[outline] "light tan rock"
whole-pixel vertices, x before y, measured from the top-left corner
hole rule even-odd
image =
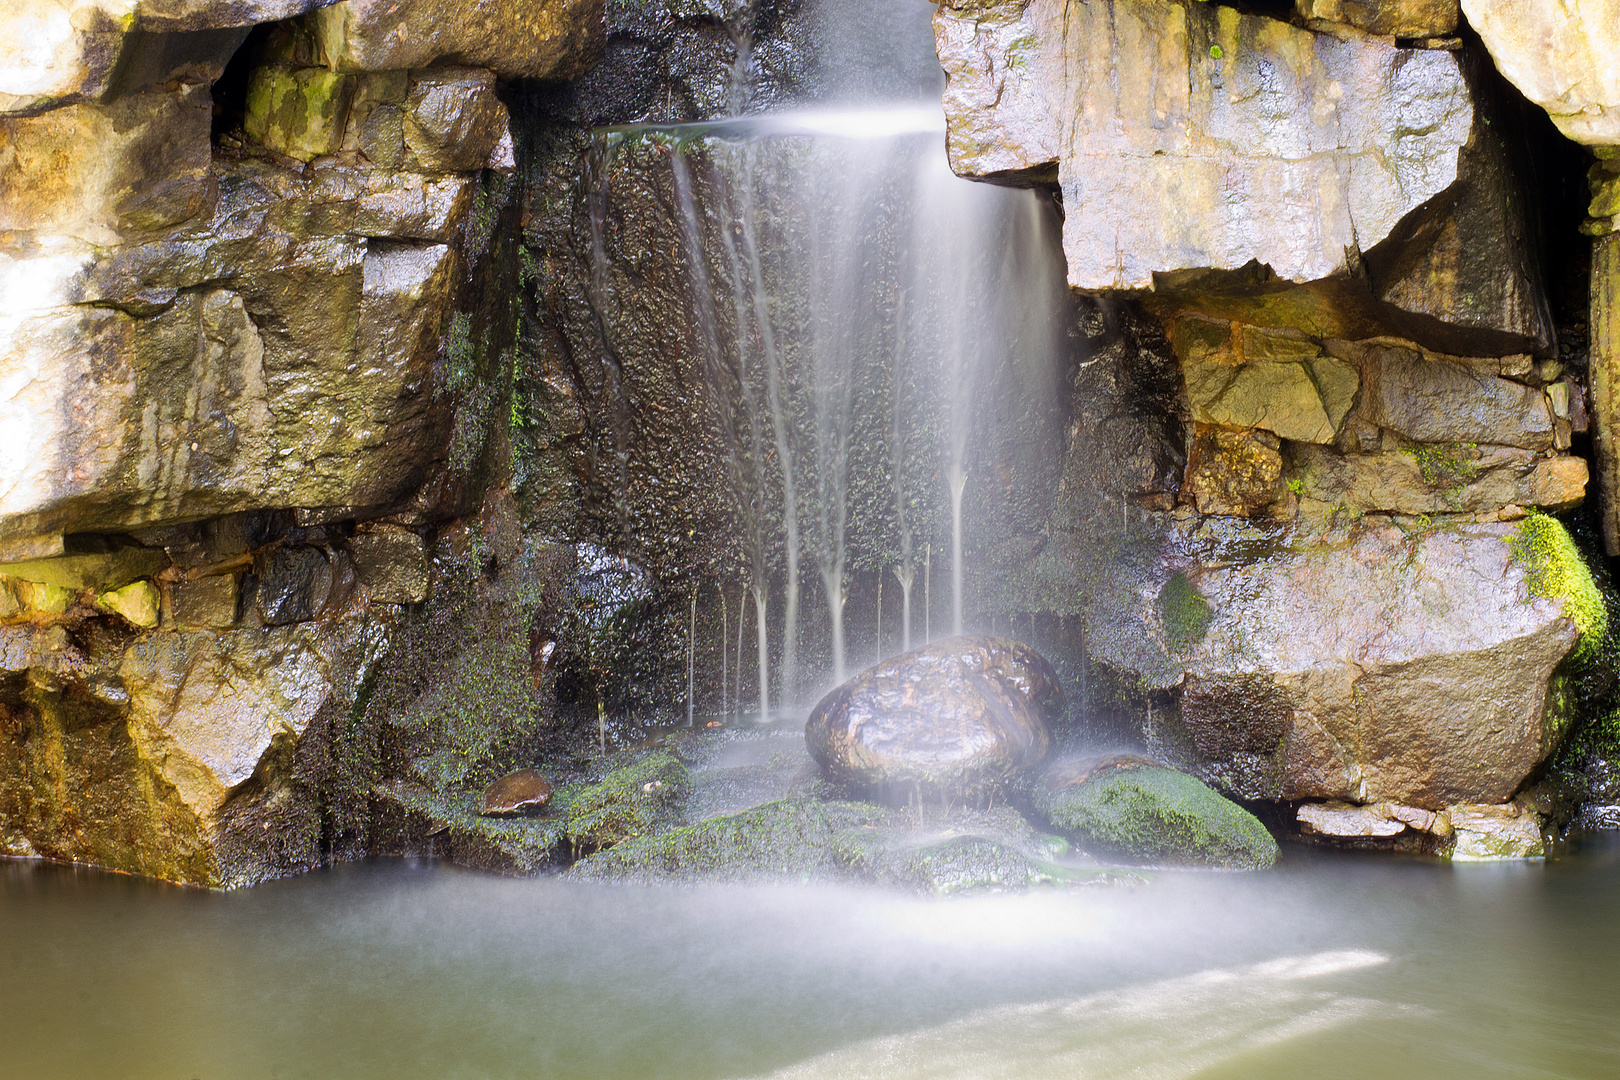
[[[73,590],[92,588],[103,590],[117,588],[137,579],[155,574],[168,565],[169,560],[163,550],[132,545],[117,545],[97,550],[67,553],[57,557],[4,564],[0,564],[0,573],[7,576]]]
[[[106,106],[82,105],[53,110],[35,117],[0,118],[0,231],[79,240],[106,246],[117,242],[123,230],[162,228],[202,212],[209,194],[211,99],[207,86],[193,86],[174,92],[135,94]],[[0,313],[0,351],[8,318],[28,311],[36,295],[49,284],[6,283],[7,306]]]
[[[216,80],[252,25],[290,18],[329,0],[0,0],[0,115],[31,115],[71,104],[106,104],[120,97],[174,81],[207,84]]]
[[[426,68],[444,61],[488,68],[506,78],[565,79],[579,74],[594,58],[605,37],[604,0],[412,0],[406,4],[388,0],[344,0],[308,15],[308,22],[321,62],[335,71],[352,72]]]
[[[1462,9],[1502,74],[1533,102],[1546,110],[1560,130],[1574,141],[1594,146],[1620,146],[1620,4],[1620,0],[1462,0]]]
[[[134,626],[145,629],[155,628],[159,623],[160,603],[159,591],[151,581],[141,580],[97,596],[97,606],[120,616]]]
[[[1588,470],[1585,459],[1569,456],[1546,458],[1536,452],[1519,448],[1455,443],[1414,447],[1406,450],[1343,454],[1326,448],[1299,445],[1290,451],[1294,477],[1300,488],[1302,507],[1308,513],[1328,513],[1341,509],[1416,515],[1446,513],[1489,513],[1511,505],[1556,510],[1570,509],[1584,501]]]
[[[1370,34],[1403,38],[1441,37],[1455,32],[1459,18],[1459,0],[1295,0],[1295,7],[1300,17],[1308,21],[1319,20],[1347,25]]]
[[[1236,428],[1261,428],[1293,441],[1331,444],[1355,401],[1359,378],[1355,369],[1342,361],[1323,355],[1321,347],[1310,339],[1249,326],[1187,316],[1177,320],[1172,342],[1182,365],[1190,409],[1196,422]]]
[[[0,733],[0,819],[44,857],[90,863],[207,887],[239,883],[260,873],[233,834],[230,803],[280,802],[283,825],[301,826],[276,840],[282,848],[308,847],[314,859],[314,811],[283,776],[293,745],[322,709],[350,701],[357,688],[355,676],[383,645],[386,624],[364,615],[276,629],[144,633],[125,650],[108,656],[84,651],[59,627],[13,627],[0,630],[0,668],[40,687],[20,696],[5,690],[11,724]],[[247,840],[263,848],[262,835]]]
[[[1448,807],[1447,814],[1456,839],[1449,853],[1452,861],[1492,861],[1506,859],[1541,858],[1545,856],[1545,844],[1540,817],[1533,810],[1519,802],[1494,805],[1465,804]]]
[[[961,175],[988,179],[1057,178],[1065,195],[1064,244],[1070,284],[1081,289],[1147,289],[1155,273],[1201,267],[1232,269],[1258,258],[1284,279],[1307,282],[1347,269],[1346,253],[1374,246],[1410,211],[1451,184],[1457,176],[1457,151],[1467,140],[1474,113],[1457,60],[1447,51],[1403,51],[1371,38],[1340,39],[1218,6],[1162,0],[1122,0],[1076,5],[1053,0],[958,0],[942,7],[935,19],[936,47],[948,80],[944,101],[952,166]]]
[[[1339,838],[1362,837],[1394,837],[1406,831],[1407,825],[1381,806],[1367,807],[1341,802],[1302,804],[1297,811],[1297,821],[1303,830],[1314,834]]]
[[[11,397],[0,399],[0,413],[15,435],[0,450],[10,485],[0,497],[0,537],[26,537],[77,530],[103,531],[266,506],[373,506],[398,497],[425,469],[439,444],[429,373],[454,271],[448,246],[340,235],[293,239],[273,215],[297,215],[319,197],[280,199],[272,187],[211,229],[120,251],[87,268],[85,255],[12,260],[10,268],[24,296],[54,271],[59,292],[42,296],[37,311],[10,312],[16,328],[0,358],[15,375]],[[410,216],[408,232],[439,232],[452,219],[424,211]],[[232,266],[234,291],[205,286]],[[464,184],[449,201],[455,213],[467,206]]]

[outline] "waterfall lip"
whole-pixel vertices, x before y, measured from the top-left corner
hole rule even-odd
[[[855,139],[882,139],[908,135],[943,134],[947,128],[943,109],[936,104],[924,105],[906,104],[883,107],[841,109],[835,108],[784,111],[685,123],[616,125],[597,129],[601,133],[624,135],[643,133],[660,133],[676,137],[696,137],[747,138],[763,136],[821,136]]]

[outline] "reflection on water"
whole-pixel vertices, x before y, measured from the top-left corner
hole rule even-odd
[[[70,868],[0,862],[0,1077],[60,1078],[687,1077],[1495,1077],[1620,1075],[1620,846],[1606,839],[1549,866],[1456,867],[1292,852],[1279,870],[1261,875],[1165,874],[1150,886],[933,901],[845,889],[613,889],[493,878],[441,867],[388,863],[347,867],[234,894],[207,894]]]
[[[1274,960],[1236,968],[1213,968],[1189,975],[1066,1000],[984,1009],[932,1029],[864,1042],[773,1074],[779,1078],[954,1078],[1025,1077],[1189,1077],[1254,1050],[1355,1023],[1391,1016],[1401,1010],[1380,1002],[1319,988],[1323,977],[1384,964],[1389,958],[1371,951],[1345,950]]]

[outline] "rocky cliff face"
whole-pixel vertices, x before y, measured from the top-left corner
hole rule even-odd
[[[1542,267],[1549,249],[1529,133],[1539,124],[1455,31],[1456,5],[1301,5],[1296,24],[1210,5],[1140,2],[1082,5],[1018,1],[944,4],[935,19],[953,166],[959,174],[1000,183],[1058,185],[1070,285],[1103,296],[1134,291],[1166,332],[1154,351],[1177,368],[1183,441],[1154,455],[1185,467],[1119,485],[1118,500],[1170,511],[1118,519],[1112,556],[1076,555],[1099,530],[1083,491],[1103,478],[1081,465],[1071,479],[1074,515],[1052,520],[1072,538],[1007,580],[1012,604],[1040,610],[1055,580],[1084,593],[1092,660],[1122,681],[1149,744],[1245,797],[1407,806],[1431,814],[1459,804],[1505,804],[1536,777],[1565,734],[1577,627],[1597,635],[1604,604],[1576,559],[1559,590],[1527,553],[1561,527],[1524,509],[1571,510],[1585,499],[1589,466],[1572,450],[1595,424],[1603,468],[1608,378],[1595,353],[1590,382],[1567,346],[1585,331],[1578,305],[1560,332]],[[1599,75],[1559,96],[1531,84],[1602,35],[1562,21],[1551,57],[1530,13],[1483,5],[1478,29],[1502,73],[1550,110],[1562,131],[1598,144],[1602,107]],[[1604,234],[1606,166],[1600,160],[1588,232]],[[1593,328],[1613,320],[1596,301]],[[1380,836],[1413,835],[1397,822]]]
[[[694,685],[712,698],[742,603],[743,528],[704,356],[750,337],[728,280],[736,147],[694,138],[677,149],[656,133],[592,130],[852,99],[938,95],[925,37],[893,44],[884,28],[929,17],[788,0],[743,5],[545,0],[36,4],[0,1],[0,853],[83,861],[203,885],[243,884],[370,852],[417,849],[446,826],[447,805],[509,768],[572,752],[596,725],[672,717],[684,693],[688,602],[702,615]],[[1039,228],[1060,228],[1071,300],[1054,328],[1063,368],[1033,404],[997,383],[1025,427],[983,453],[985,527],[969,525],[968,620],[1037,643],[1071,685],[1068,739],[1130,737],[1243,798],[1307,803],[1314,836],[1364,828],[1397,844],[1475,819],[1523,832],[1571,789],[1604,800],[1607,605],[1555,512],[1582,534],[1592,509],[1611,552],[1620,551],[1620,442],[1611,432],[1620,362],[1620,170],[1613,4],[1299,2],[1290,19],[1180,0],[947,0],[932,17],[953,168],[963,177],[1039,190]],[[877,464],[853,490],[851,617],[897,619],[888,482]],[[835,151],[788,139],[754,162],[772,251],[796,251],[804,216],[780,193],[794,170],[854,168]],[[898,320],[894,290],[861,345],[880,374]],[[917,544],[944,543],[940,484],[919,496]],[[771,287],[795,303],[792,259],[766,260]],[[688,229],[715,275],[695,291]],[[804,655],[819,660],[824,629],[807,623]],[[532,869],[547,853],[484,860]]]
[[[333,843],[334,799],[374,777],[315,775],[362,713],[381,658],[410,636],[411,608],[427,599],[436,522],[478,509],[484,401],[458,411],[458,395],[477,374],[474,291],[514,154],[499,78],[568,78],[592,62],[604,32],[601,3],[387,5],[349,3],[201,4],[8,8],[0,149],[4,313],[0,317],[4,489],[0,502],[5,667],[0,808],[7,850],[89,862],[201,884],[239,883],[318,864]],[[458,557],[440,542],[431,576],[444,577]]]

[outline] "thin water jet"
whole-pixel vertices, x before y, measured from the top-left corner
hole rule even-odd
[[[963,634],[963,563],[962,540],[962,504],[967,475],[963,472],[952,472],[950,479],[950,493],[952,524],[952,631],[955,635]]]

